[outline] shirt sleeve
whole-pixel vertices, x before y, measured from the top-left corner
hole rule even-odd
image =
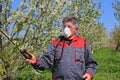
[[[88,46],[87,44],[86,49],[86,54],[85,61],[86,59],[85,63],[86,73],[92,74],[91,75],[93,78],[94,76],[95,75],[98,68],[98,64],[94,58],[92,53],[93,53],[89,44]]]
[[[33,67],[36,69],[42,70],[49,69],[53,64],[55,51],[56,48],[55,47],[53,44],[51,44],[48,49],[46,53],[40,57],[37,58],[38,60],[37,64],[33,64]]]

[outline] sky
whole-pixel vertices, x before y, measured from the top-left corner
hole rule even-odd
[[[113,8],[111,7],[113,7],[112,4],[112,2],[113,4],[115,0],[98,0],[98,2],[102,2],[101,11],[103,12],[99,20],[99,21],[103,23],[108,33],[112,32],[112,31],[114,27],[116,23],[117,25],[117,21],[114,15],[114,11],[115,12]]]
[[[117,25],[117,21],[114,15],[114,9],[112,7],[112,3],[116,0],[97,0],[97,3],[102,2],[101,11],[102,12],[103,12],[99,19],[100,22],[103,23],[108,33],[112,32],[112,31],[114,27],[116,23]],[[13,5],[13,10],[17,8],[15,7],[19,7],[20,5],[20,1],[22,0],[14,0]]]

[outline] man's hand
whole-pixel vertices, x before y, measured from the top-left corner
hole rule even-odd
[[[36,55],[31,54],[33,53],[27,53],[29,54],[33,57],[30,59],[25,59],[26,62],[30,64],[37,64],[38,60],[35,56]]]
[[[85,80],[92,80],[92,74],[91,73],[87,73],[82,76]]]

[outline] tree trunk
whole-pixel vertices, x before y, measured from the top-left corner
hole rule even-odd
[[[2,45],[2,35],[0,33],[0,50],[1,52],[3,48]]]
[[[2,51],[3,47],[2,47],[2,34],[0,34],[0,51]],[[2,11],[2,5],[0,4],[0,16]],[[0,20],[0,29],[2,24]],[[1,0],[0,3],[1,3]],[[0,17],[1,17],[1,16]]]
[[[119,48],[120,47],[120,43],[117,43],[116,50],[117,51],[120,51]]]

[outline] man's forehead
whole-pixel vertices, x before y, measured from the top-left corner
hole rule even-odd
[[[73,25],[75,24],[71,21],[67,21],[69,22],[65,22],[64,25]]]

